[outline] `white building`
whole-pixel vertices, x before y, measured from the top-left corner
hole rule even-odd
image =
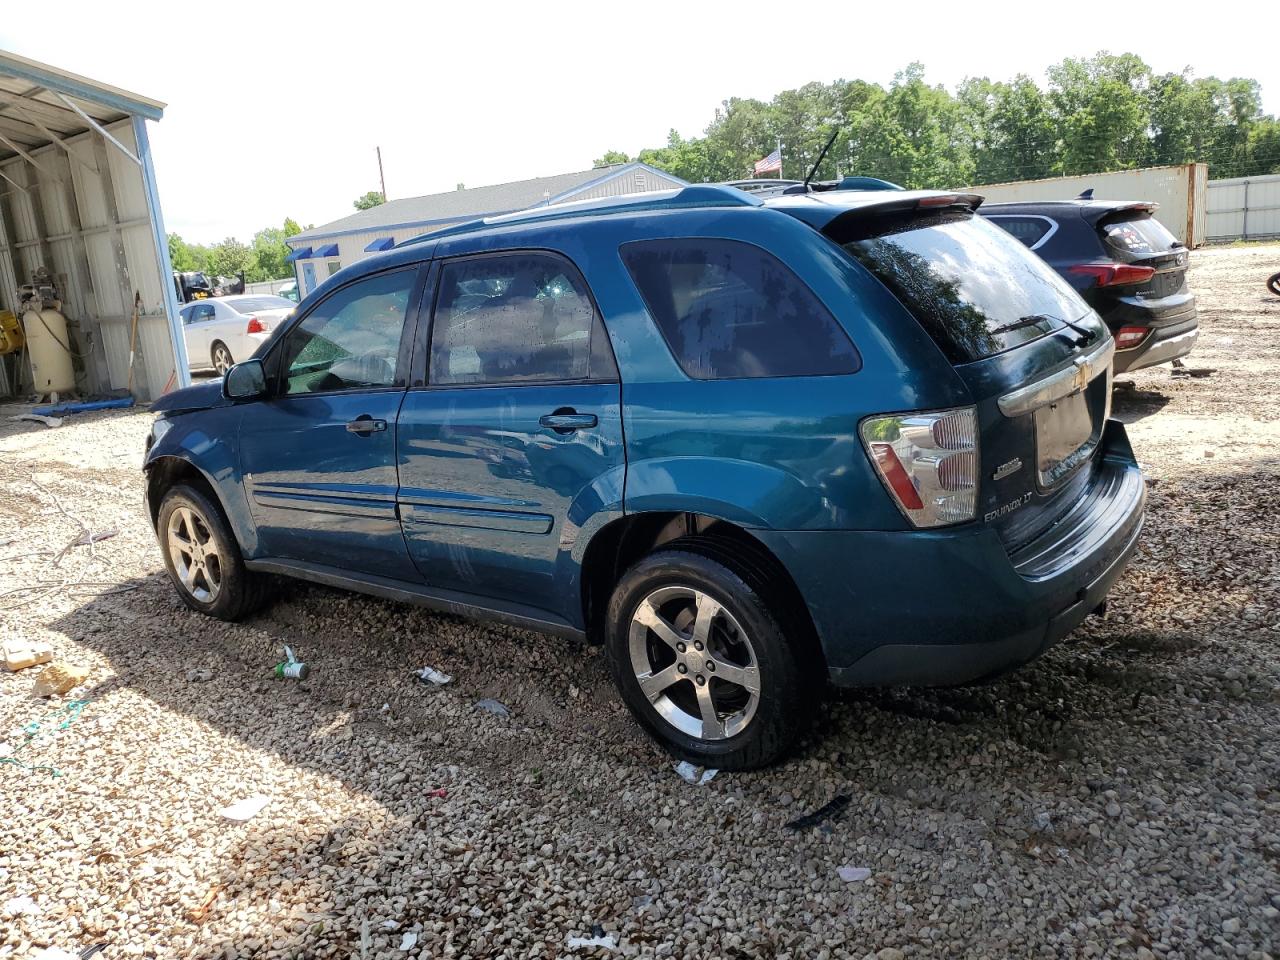
[[[683,180],[644,163],[632,162],[590,170],[396,200],[303,232],[288,239],[301,295],[305,296],[330,275],[349,264],[411,238],[484,217],[501,215],[537,206],[676,188],[688,185]]]

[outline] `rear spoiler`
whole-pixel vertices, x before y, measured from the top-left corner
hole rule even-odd
[[[1091,205],[1081,206],[1081,217],[1092,226],[1096,226],[1105,219],[1112,216],[1133,211],[1153,214],[1159,207],[1159,203],[1152,201],[1120,201],[1109,203],[1101,203],[1095,200]]]
[[[764,205],[783,211],[824,232],[839,225],[864,218],[898,214],[915,214],[924,215],[948,209],[964,209],[976,211],[985,199],[980,195],[968,193],[933,191],[884,191],[833,191],[816,194],[786,196],[766,201]]]

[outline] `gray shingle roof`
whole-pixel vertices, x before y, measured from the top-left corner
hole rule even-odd
[[[589,170],[395,200],[307,230],[288,239],[295,248],[302,241],[320,239],[340,233],[377,230],[420,223],[467,220],[493,214],[522,210],[639,164],[633,162]]]

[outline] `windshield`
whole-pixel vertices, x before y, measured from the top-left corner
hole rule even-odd
[[[924,216],[913,213],[851,218],[839,224],[836,239],[853,257],[883,282],[922,324],[953,363],[963,363],[985,358],[1044,336],[1089,313],[1089,308],[1063,279],[1007,232],[968,211],[948,210]]]
[[[296,305],[291,301],[275,295],[263,295],[259,296],[237,297],[226,298],[225,302],[239,312],[246,312],[291,309]]]

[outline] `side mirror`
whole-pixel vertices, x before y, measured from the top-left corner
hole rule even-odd
[[[241,401],[257,399],[265,395],[267,391],[265,372],[262,361],[257,359],[251,359],[235,364],[229,368],[223,380],[222,393],[226,399]]]

